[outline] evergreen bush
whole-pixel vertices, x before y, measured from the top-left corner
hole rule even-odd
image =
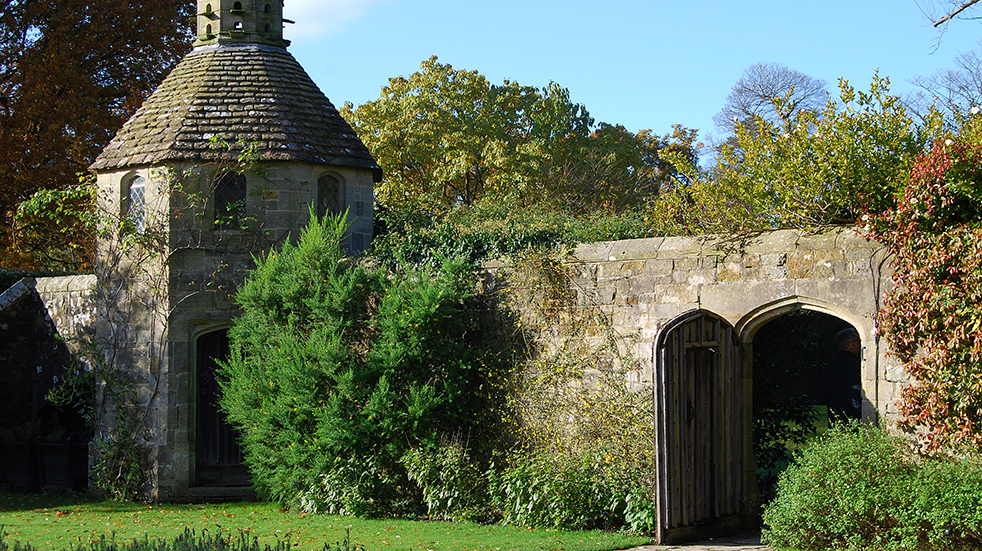
[[[809,446],[780,477],[777,498],[765,508],[763,538],[769,546],[779,549],[812,550],[844,549],[855,550],[973,550],[982,547],[982,462],[965,458],[959,460],[943,457],[918,458],[906,438],[892,435],[878,428],[860,424],[835,426]]]
[[[496,436],[496,412],[510,360],[507,341],[492,328],[487,299],[475,293],[474,266],[463,260],[444,260],[437,268],[396,267],[390,271],[370,270],[344,254],[341,243],[347,227],[343,216],[317,221],[314,216],[297,243],[260,259],[236,297],[243,312],[230,331],[231,356],[222,369],[222,408],[241,432],[246,461],[260,496],[307,510],[370,516],[419,513],[423,504],[419,488],[410,482],[403,458],[410,450],[436,450],[442,434],[469,433],[481,444],[478,455],[491,449]]]

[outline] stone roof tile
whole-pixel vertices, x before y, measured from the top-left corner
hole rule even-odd
[[[185,57],[119,132],[89,168],[94,171],[112,170],[155,162],[177,161],[210,162],[235,159],[238,153],[235,144],[241,138],[260,140],[260,159],[298,161],[368,169],[381,172],[376,162],[350,126],[293,57],[283,48],[250,44],[199,47]],[[232,145],[233,152],[206,146],[213,136]]]

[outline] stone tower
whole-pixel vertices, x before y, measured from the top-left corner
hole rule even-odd
[[[130,427],[144,439],[152,473],[148,485],[154,497],[173,499],[203,499],[242,496],[249,493],[249,480],[234,436],[216,407],[215,363],[228,353],[226,332],[237,312],[232,298],[255,257],[297,237],[312,211],[319,215],[347,212],[350,225],[345,244],[353,253],[368,249],[373,234],[373,184],[381,179],[381,169],[347,123],[292,56],[283,37],[283,0],[198,0],[195,46],[123,127],[90,168],[98,180],[100,208],[108,217],[99,241],[100,316],[98,335],[103,354],[132,389],[130,405],[104,411],[104,433],[137,416],[146,426]]]

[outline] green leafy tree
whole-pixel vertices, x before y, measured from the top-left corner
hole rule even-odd
[[[682,150],[694,162],[694,132],[678,127],[671,135],[659,136],[647,130],[634,134],[619,126],[602,124],[597,128],[584,106],[571,102],[568,91],[554,82],[541,89],[508,81],[496,86],[476,71],[458,70],[431,57],[411,76],[391,78],[380,98],[355,108],[348,103],[342,111],[383,167],[386,177],[377,189],[380,206],[391,211],[408,210],[441,213],[454,206],[472,206],[484,199],[507,202],[518,210],[537,205],[574,212],[618,211],[643,204],[643,198],[658,192],[660,186],[673,181],[679,173],[657,153],[667,146]]]
[[[876,75],[868,92],[857,91],[844,80],[840,80],[840,102],[830,99],[822,111],[798,110],[787,126],[756,117],[754,126],[738,125],[735,141],[722,145],[715,166],[703,174],[686,167],[686,161],[668,153],[693,182],[652,205],[653,224],[661,224],[665,231],[672,233],[691,233],[810,226],[833,223],[850,223],[867,213],[881,213],[893,206],[894,198],[903,188],[914,160],[940,126],[939,115],[932,115],[925,126],[917,125],[898,98],[889,93],[889,80]]]
[[[343,216],[307,225],[296,247],[289,244],[261,259],[236,298],[243,311],[230,331],[231,357],[221,371],[224,377],[221,404],[231,422],[241,430],[246,459],[260,496],[311,510],[373,515],[418,512],[423,496],[409,480],[402,458],[412,449],[436,449],[441,437],[461,433],[482,444],[475,451],[483,454],[495,439],[495,397],[508,362],[502,347],[508,341],[489,329],[486,304],[473,293],[472,265],[459,261],[445,261],[438,270],[371,271],[344,255],[341,245],[346,226]]]
[[[341,110],[382,165],[386,178],[378,188],[378,201],[392,209],[407,204],[470,205],[484,196],[499,197],[513,191],[528,191],[537,180],[518,166],[538,166],[546,161],[541,145],[534,138],[586,137],[592,120],[582,107],[564,101],[562,89],[553,88],[560,97],[542,97],[536,89],[508,81],[496,86],[475,71],[457,70],[433,57],[422,63],[420,70],[408,77],[391,78],[378,99],[355,108],[348,104]]]
[[[977,117],[968,122],[960,133],[939,138],[930,150],[918,158],[903,196],[892,211],[868,221],[872,235],[889,245],[894,255],[894,285],[884,303],[882,326],[894,350],[913,382],[904,389],[901,401],[902,424],[911,427],[926,426],[925,443],[932,449],[966,445],[977,451],[982,448],[982,309],[982,255],[978,246],[982,233],[982,122]]]

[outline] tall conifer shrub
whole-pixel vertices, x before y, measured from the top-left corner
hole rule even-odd
[[[261,496],[308,510],[369,515],[416,512],[422,504],[420,491],[408,479],[402,459],[411,449],[436,449],[442,435],[470,434],[472,441],[490,443],[494,430],[495,395],[508,361],[489,325],[485,301],[474,293],[474,268],[464,261],[448,260],[438,269],[399,268],[389,272],[370,270],[344,253],[341,245],[346,227],[343,216],[310,223],[296,246],[288,245],[257,260],[257,265],[236,298],[243,312],[230,331],[231,357],[221,370],[223,376],[221,405],[231,422],[239,428],[254,485]]]

